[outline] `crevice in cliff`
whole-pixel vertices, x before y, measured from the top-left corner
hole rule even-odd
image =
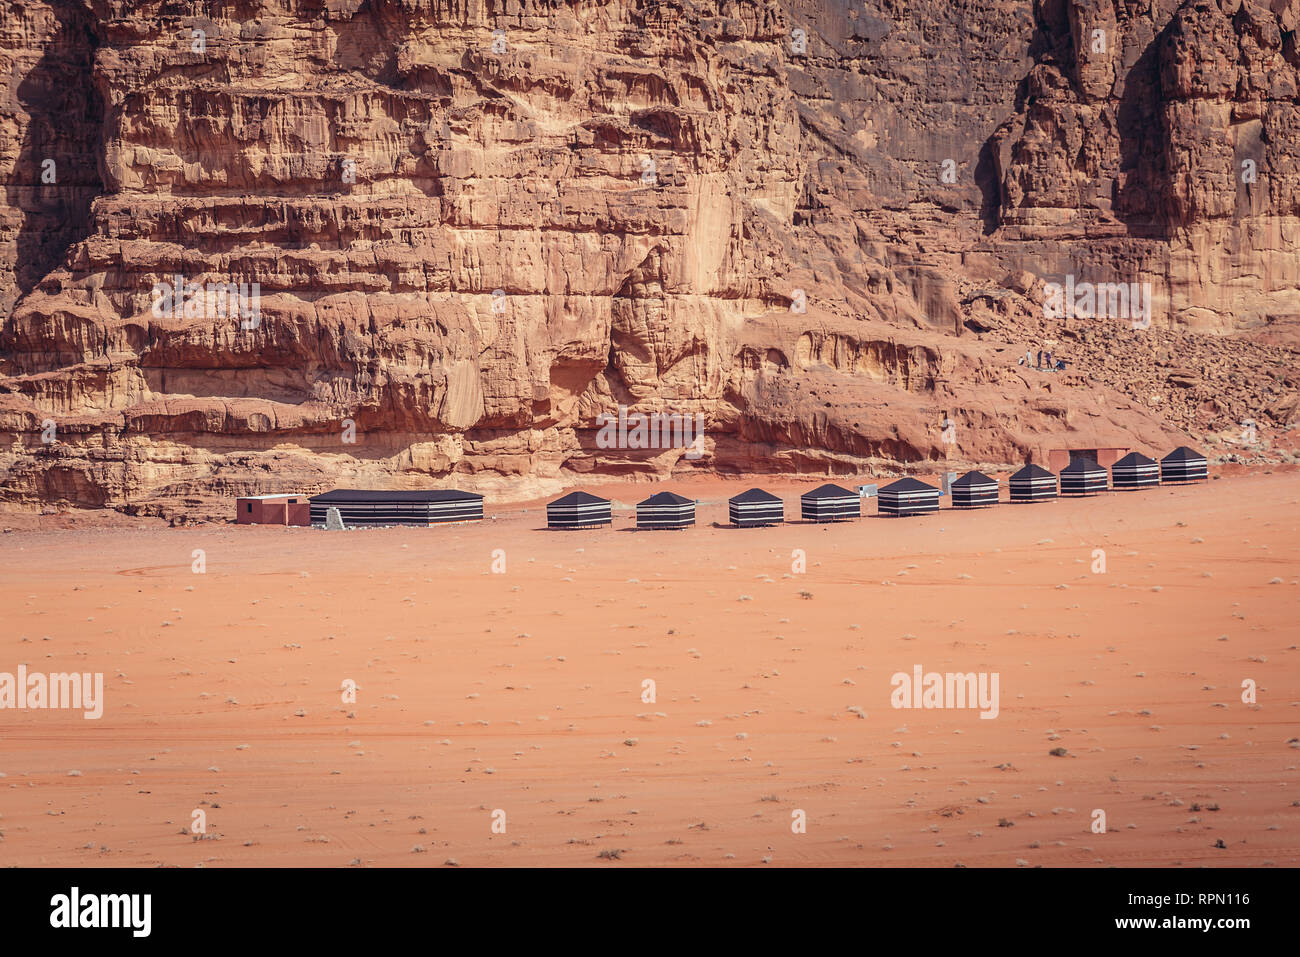
[[[15,168],[7,185],[11,204],[23,209],[23,221],[17,238],[14,271],[19,295],[26,295],[63,262],[69,248],[89,235],[91,203],[103,192],[102,160],[103,144],[103,105],[93,81],[94,59],[98,42],[90,13],[74,0],[51,0],[49,5],[58,24],[44,45],[41,58],[18,84],[15,97],[29,118]]]

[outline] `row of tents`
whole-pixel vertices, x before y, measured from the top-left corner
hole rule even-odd
[[[1011,503],[1035,503],[1066,496],[1087,496],[1113,489],[1128,490],[1208,479],[1208,462],[1202,454],[1182,446],[1158,462],[1135,451],[1116,461],[1110,472],[1088,458],[1076,458],[1057,475],[1038,465],[1028,464],[1008,478],[1008,498]],[[309,498],[311,524],[359,526],[406,524],[424,525],[477,520],[483,518],[483,496],[460,490],[399,491],[337,490]],[[880,515],[905,516],[937,512],[944,490],[907,476],[877,490],[873,485],[855,491],[827,483],[800,496],[800,515],[805,522],[831,522],[860,518],[862,493],[877,495]],[[590,528],[612,524],[612,501],[577,490],[547,504],[547,525],[554,529]],[[665,490],[649,497],[635,506],[638,529],[680,529],[696,524],[696,501]],[[734,527],[755,527],[785,522],[783,499],[755,487],[728,500],[728,517]],[[956,509],[995,506],[1000,502],[1000,482],[978,471],[971,471],[946,484]]]

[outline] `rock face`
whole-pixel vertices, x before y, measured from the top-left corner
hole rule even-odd
[[[501,495],[532,495],[586,476],[662,477],[689,470],[836,474],[1042,460],[1048,446],[1128,445],[1150,451],[1243,431],[1265,445],[1294,420],[1300,319],[1300,4],[1292,0],[881,2],[826,0],[300,0],[222,5],[115,0],[0,0],[0,61],[11,81],[0,94],[0,496],[13,501],[94,505],[180,517],[225,515],[230,495],[327,487],[455,485]],[[705,437],[692,448],[608,448],[600,424],[622,406],[631,414],[704,415]],[[1053,286],[1099,288],[1100,308],[1045,309]],[[1066,372],[1039,373],[1016,360],[1054,340]]]

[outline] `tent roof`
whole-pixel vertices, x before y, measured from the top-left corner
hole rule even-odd
[[[1163,458],[1162,461],[1167,462],[1176,462],[1194,460],[1204,460],[1205,456],[1201,453],[1187,446],[1180,446]]]
[[[782,501],[779,497],[758,488],[752,488],[731,498],[729,502],[741,502],[739,503]]]
[[[338,489],[310,497],[310,502],[326,504],[338,502],[365,503],[424,503],[456,501],[482,500],[483,496],[476,493],[453,489],[415,490],[377,490]]]
[[[693,505],[695,501],[668,491],[663,491],[652,496],[638,503],[638,506]]]
[[[1104,472],[1105,470],[1095,462],[1091,460],[1083,458],[1076,458],[1060,471],[1064,473],[1068,472],[1072,474],[1086,472]]]
[[[582,491],[575,491],[552,502],[548,503],[548,507],[557,505],[562,506],[573,506],[603,504],[609,504],[610,500],[601,498]]]
[[[818,499],[851,497],[858,498],[858,493],[828,482],[803,494],[800,498],[813,500]]]
[[[939,490],[933,486],[927,484],[909,476],[910,477],[904,477],[882,488],[881,492],[932,491],[937,493]]]
[[[1148,466],[1157,464],[1155,460],[1137,452],[1131,452],[1117,460],[1112,467]]]
[[[1026,465],[1011,476],[1011,479],[1022,480],[1040,478],[1055,478],[1055,475],[1045,468],[1036,464],[1031,463]]]
[[[980,485],[997,484],[996,480],[977,470],[971,470],[966,473],[957,479],[950,483],[950,487],[965,487],[973,485]]]

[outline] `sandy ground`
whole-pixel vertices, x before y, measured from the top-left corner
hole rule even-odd
[[[224,526],[20,528],[0,536],[0,671],[103,671],[107,704],[98,722],[62,710],[0,710],[0,864],[9,865],[804,865],[1295,865],[1300,862],[1300,653],[1297,649],[1300,477],[1282,472],[1233,475],[1201,485],[916,518],[742,530],[723,527],[726,497],[755,483],[668,484],[702,500],[699,527],[681,532],[634,532],[623,508],[611,530],[546,533],[542,506],[502,509],[477,526],[349,531]],[[989,721],[973,709],[893,709],[890,676],[917,666],[940,672],[997,672],[1001,712]],[[800,484],[773,482],[795,518]],[[656,489],[622,486],[609,491],[627,505]],[[1242,703],[1242,680],[1256,682],[1257,704]],[[194,810],[206,812],[206,834],[191,833]],[[1106,834],[1092,832],[1095,809],[1106,812]],[[356,703],[342,702],[341,686],[356,681]],[[1105,550],[1106,572],[1093,573],[1094,549]],[[505,550],[505,572],[493,573],[494,549]],[[806,552],[806,573],[793,570],[795,549]],[[792,832],[795,811],[806,815],[806,833]],[[204,550],[205,572],[193,571],[194,549]]]

